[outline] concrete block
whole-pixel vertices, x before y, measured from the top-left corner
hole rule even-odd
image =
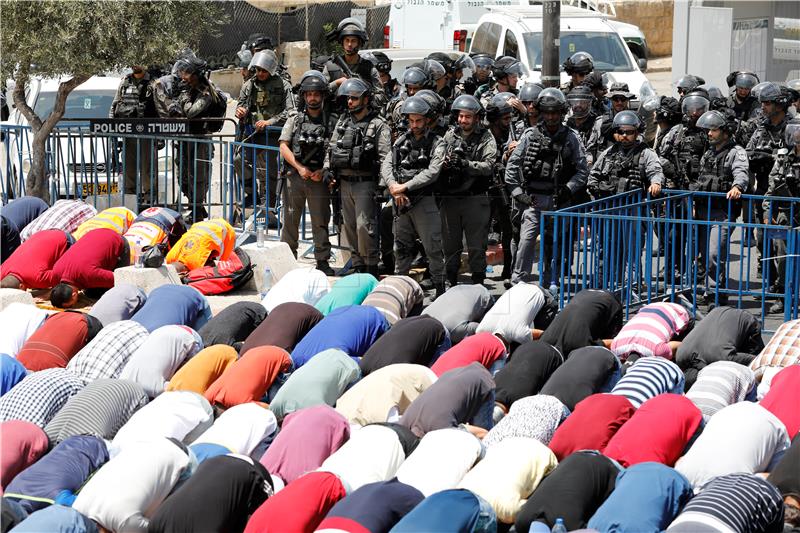
[[[299,41],[283,42],[277,47],[276,52],[281,62],[287,66],[292,79],[295,83],[299,82],[304,72],[310,68],[311,52],[311,43],[308,41]]]
[[[32,295],[27,291],[8,288],[0,288],[0,311],[4,309],[12,303],[19,303],[31,305],[34,305],[34,300]]]
[[[255,290],[260,293],[263,287],[263,273],[265,266],[269,266],[273,275],[273,283],[277,283],[284,275],[290,271],[300,267],[297,261],[294,257],[287,243],[275,241],[267,241],[263,243],[263,247],[259,248],[256,243],[245,244],[241,248],[248,253],[252,263],[254,271],[254,275],[251,282],[244,288],[248,290]]]
[[[123,196],[120,192],[116,194],[108,195],[103,194],[99,195],[88,196],[84,198],[84,202],[95,207],[98,212],[113,207],[123,206],[138,214],[136,202],[136,196],[131,194],[124,195],[124,203],[123,200]],[[120,190],[122,187],[122,182],[120,182]]]
[[[167,284],[182,284],[180,278],[174,266],[170,264],[157,268],[137,268],[133,266],[119,268],[114,271],[114,275],[115,285],[122,283],[130,284],[138,287],[148,294],[157,287]]]

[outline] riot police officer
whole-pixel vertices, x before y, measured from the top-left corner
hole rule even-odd
[[[583,85],[587,86],[591,90],[594,97],[592,104],[592,110],[597,116],[601,116],[610,109],[610,102],[606,96],[607,92],[606,84],[601,73],[596,71],[593,71],[584,78]]]
[[[616,82],[611,85],[608,93],[610,102],[610,109],[597,118],[593,126],[595,131],[592,134],[594,139],[593,150],[595,155],[601,153],[614,144],[613,119],[619,112],[629,109],[630,101],[634,96],[629,90],[627,83],[621,82]]]
[[[675,126],[669,131],[663,141],[662,157],[671,163],[675,170],[674,184],[667,184],[669,188],[684,189],[690,183],[694,182],[699,174],[699,163],[708,146],[708,138],[704,131],[695,125],[700,116],[708,110],[710,102],[704,90],[686,96],[681,100],[682,123]]]
[[[482,53],[472,54],[471,58],[474,64],[474,69],[471,69],[472,73],[470,77],[461,81],[459,91],[463,94],[467,94],[474,95],[477,89],[483,85],[490,82],[491,68],[494,62],[493,57],[488,54]]]
[[[430,80],[431,85],[430,89],[446,100],[451,97],[451,90],[449,84],[449,79],[447,73],[447,69],[438,61],[434,59],[425,59],[419,65],[427,74]]]
[[[800,198],[800,118],[796,117],[787,123],[784,136],[785,148],[778,150],[776,161],[770,174],[770,184],[763,203],[764,219],[764,224],[773,224],[781,226],[800,227],[800,211],[795,207],[792,214],[791,206],[786,202],[769,199],[773,197],[783,197]],[[785,291],[787,243],[786,239],[772,238],[772,253],[776,276],[774,286],[769,291],[781,293]],[[772,313],[784,313],[784,299],[779,299],[768,309]]]
[[[418,96],[411,96],[404,102],[401,111],[408,121],[408,131],[399,137],[393,146],[391,156],[383,159],[381,170],[382,180],[392,197],[395,208],[394,228],[395,242],[395,274],[408,275],[416,250],[416,238],[421,239],[429,264],[429,270],[436,292],[436,297],[444,293],[445,283],[441,217],[434,198],[437,182],[441,169],[445,148],[441,138],[432,133],[428,127],[428,120],[432,110],[426,101]]]
[[[513,199],[524,207],[521,224],[519,245],[514,267],[513,281],[520,282],[532,281],[532,274],[536,239],[541,234],[545,241],[545,271],[539,275],[542,282],[556,282],[553,277],[552,236],[550,228],[540,229],[540,216],[543,211],[548,211],[568,206],[572,196],[586,187],[588,171],[584,151],[577,133],[561,123],[568,108],[566,98],[558,88],[546,88],[539,94],[538,105],[542,119],[539,124],[526,130],[506,166],[505,183]]]
[[[571,55],[563,64],[563,69],[571,78],[569,82],[562,86],[561,90],[567,95],[576,87],[582,84],[587,76],[594,70],[593,61],[593,57],[588,52],[580,51]]]
[[[304,207],[308,203],[312,229],[316,267],[327,275],[335,275],[328,263],[331,247],[328,235],[328,225],[330,221],[330,193],[323,174],[323,165],[328,142],[335,128],[337,117],[326,106],[328,84],[324,75],[314,69],[304,73],[299,86],[299,95],[302,100],[301,109],[289,115],[280,135],[280,153],[286,163],[283,168],[283,177],[285,178],[283,220],[281,240],[287,243],[296,257],[298,244],[298,233]]]
[[[516,95],[517,91],[516,87],[518,79],[524,72],[522,65],[517,59],[507,56],[503,56],[495,60],[491,69],[492,73],[492,82],[479,87],[474,94],[485,108],[493,96],[499,93],[505,92],[509,92]],[[519,110],[524,113],[524,108]]]
[[[492,180],[497,152],[496,143],[491,133],[481,125],[483,110],[477,99],[469,95],[461,95],[453,101],[452,109],[454,125],[444,134],[445,153],[439,180],[443,241],[446,274],[451,286],[456,285],[465,240],[467,247],[469,268],[473,284],[482,284],[485,279],[490,207],[487,192]]]
[[[744,71],[734,71],[729,74],[726,79],[729,88],[733,89],[727,100],[727,106],[734,111],[737,119],[741,121],[746,121],[752,118],[759,106],[758,99],[750,93],[752,89],[761,81],[755,73]]]
[[[132,69],[132,73],[125,76],[120,84],[109,111],[109,118],[151,118],[157,116],[150,75],[143,66],[134,65]],[[125,177],[124,190],[125,194],[137,194],[137,174],[141,184],[140,190],[146,203],[153,203],[151,198],[157,198],[157,180],[151,174],[151,162],[153,150],[153,140],[124,137],[123,142],[124,160],[125,168],[124,173]]]
[[[256,145],[278,146],[279,135],[278,131],[267,131],[268,127],[284,125],[287,117],[296,107],[291,86],[288,82],[277,75],[278,61],[276,55],[271,50],[264,50],[254,54],[250,67],[255,70],[255,75],[242,85],[235,113],[242,130],[243,142]],[[245,206],[254,206],[261,203],[269,174],[268,207],[275,208],[276,198],[279,159],[277,152],[246,146],[240,146],[234,159],[234,173],[238,180],[243,180],[245,193]],[[257,178],[257,189],[253,186]]]
[[[370,60],[359,56],[359,49],[364,46],[368,39],[367,34],[361,22],[354,18],[345,18],[338,24],[337,28],[328,35],[329,39],[338,41],[344,51],[343,55],[334,55],[324,68],[323,73],[330,81],[330,91],[334,95],[341,84],[349,78],[359,78],[369,86],[372,92],[381,87],[380,75]],[[381,106],[386,102],[380,102]],[[378,93],[373,93],[374,97]]]
[[[391,148],[389,127],[370,104],[372,88],[360,78],[350,78],[338,87],[337,96],[341,101],[339,106],[347,108],[347,112],[340,116],[332,136],[324,167],[333,171],[341,199],[342,233],[351,252],[352,265],[355,272],[366,272],[377,276],[378,254],[378,238],[376,194],[378,183],[378,165],[387,158]]]
[[[383,52],[378,51],[363,53],[364,57],[372,62],[378,72],[380,80],[382,85],[382,89],[386,96],[387,101],[399,95],[400,89],[400,85],[397,79],[391,77],[391,69],[393,61]]]
[[[600,133],[600,128],[594,126],[598,118],[591,105],[594,98],[591,90],[586,85],[579,85],[571,90],[567,96],[567,101],[570,107],[570,113],[565,124],[578,133],[585,150],[588,166],[591,168],[598,155],[598,144]]]
[[[519,138],[520,138],[525,129],[535,125],[539,119],[539,111],[536,105],[539,95],[544,87],[538,83],[525,83],[520,89],[517,99],[522,103],[526,110],[525,115],[513,124],[509,133],[509,149],[513,151]]]
[[[444,82],[441,86],[437,83],[436,92],[441,96],[450,102],[455,98],[453,93],[454,85],[454,60],[444,52],[432,52],[424,59],[429,60],[434,60],[442,66],[445,72],[445,78]]]
[[[501,242],[504,262],[501,278],[507,282],[511,279],[513,250],[512,245],[516,230],[513,224],[512,203],[505,185],[505,163],[509,154],[513,152],[513,148],[502,148],[511,135],[513,108],[509,102],[510,93],[499,93],[492,98],[486,108],[486,121],[498,148],[494,169],[493,181],[488,192],[491,206],[489,243]],[[518,142],[518,138],[509,144],[515,147]]]
[[[432,133],[441,137],[446,133],[449,127],[448,104],[446,100],[439,94],[429,89],[424,89],[414,94],[425,100],[431,108],[432,112],[428,119],[429,123],[428,126]]]
[[[468,70],[471,72],[475,72],[476,68],[475,64],[470,56],[466,54],[463,54],[453,61],[450,83],[452,90],[452,99],[456,98],[462,94],[466,94],[462,83],[464,70]]]
[[[680,78],[676,83],[676,91],[681,98],[701,85],[705,83],[705,80],[701,77],[691,74],[687,74]]]
[[[738,213],[728,205],[728,201],[737,201],[747,190],[750,179],[747,151],[735,143],[734,137],[737,127],[734,112],[717,110],[704,113],[697,121],[697,126],[707,132],[709,147],[701,159],[699,174],[689,185],[692,190],[716,193],[725,193],[725,198],[713,197],[707,202],[704,198],[695,203],[695,219],[700,220],[730,222],[734,221]],[[726,270],[729,229],[727,225],[699,226],[698,261],[699,271],[708,275],[708,288],[726,288]],[[727,304],[727,294],[718,293],[720,306]],[[710,304],[714,298],[708,293],[705,300]]]
[[[397,97],[389,102],[386,107],[385,115],[390,124],[392,133],[392,138],[393,142],[404,132],[406,128],[404,116],[400,112],[405,99],[416,94],[420,90],[426,89],[431,87],[431,81],[427,73],[420,67],[411,66],[404,71],[402,76],[403,92]]]
[[[661,96],[657,101],[657,106],[655,109],[655,119],[658,129],[654,145],[654,149],[660,157],[662,154],[662,149],[666,135],[672,128],[680,123],[682,115],[679,102],[675,98],[667,96]]]

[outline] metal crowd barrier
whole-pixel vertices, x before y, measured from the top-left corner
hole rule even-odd
[[[796,220],[800,210],[800,198],[770,197],[770,209],[766,214],[773,223],[765,224],[755,218],[755,208],[765,200],[763,196],[743,195],[740,201],[727,201],[724,194],[665,190],[662,196],[654,199],[639,192],[630,192],[541,215],[542,225],[553,229],[540,242],[539,270],[541,282],[555,292],[561,306],[565,305],[576,292],[585,288],[603,289],[616,292],[625,307],[626,319],[642,305],[655,301],[686,298],[695,310],[700,304],[727,305],[751,310],[760,316],[763,328],[772,302],[782,300],[784,304],[783,320],[797,319],[800,305],[800,227],[775,224],[779,206],[789,216],[787,221]],[[725,221],[716,220],[709,214],[711,205],[718,205],[724,214]],[[721,239],[705,238],[721,231],[728,231],[727,245]],[[779,280],[778,261],[782,261],[783,280]],[[714,269],[713,257],[719,258],[720,268]]]

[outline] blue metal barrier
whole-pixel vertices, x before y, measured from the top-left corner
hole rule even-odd
[[[783,320],[798,318],[800,300],[800,226],[789,224],[800,215],[800,198],[768,198],[770,204],[766,217],[773,223],[767,224],[754,219],[755,206],[765,201],[763,196],[743,195],[740,201],[728,201],[724,194],[665,190],[663,197],[651,198],[638,191],[622,194],[557,211],[542,213],[542,226],[552,228],[540,242],[539,272],[552,272],[551,278],[540,281],[553,289],[562,307],[576,291],[586,288],[605,289],[616,293],[624,304],[627,318],[638,306],[654,301],[686,297],[696,310],[699,304],[727,305],[754,310],[759,314],[763,327],[773,302],[783,301]]]

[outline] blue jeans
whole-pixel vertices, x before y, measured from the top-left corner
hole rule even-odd
[[[205,302],[204,307],[200,312],[193,325],[193,329],[198,332],[213,316],[211,309],[207,302]]]
[[[497,521],[495,512],[490,504],[479,496],[473,493],[479,506],[479,513],[474,526],[472,533],[496,533],[497,529]]]
[[[487,430],[491,430],[493,426],[493,415],[495,399],[495,391],[492,390],[485,401],[478,410],[469,423]]]

